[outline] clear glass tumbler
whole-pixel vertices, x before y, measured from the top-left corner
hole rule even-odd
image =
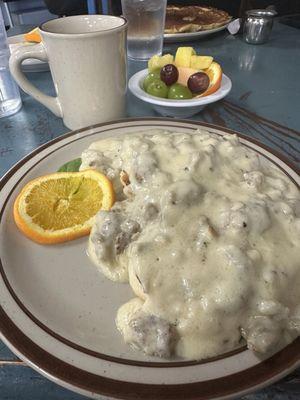
[[[9,61],[10,53],[9,48],[7,42],[7,37],[3,18],[0,7],[0,118],[3,117],[14,114],[21,108],[22,104],[18,87],[11,75],[9,68]]]
[[[156,54],[161,55],[162,53],[165,18],[167,0],[122,0],[122,11],[124,16],[128,21],[127,49],[128,57],[133,59],[146,60]]]

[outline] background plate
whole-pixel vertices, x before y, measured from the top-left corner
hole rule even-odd
[[[189,132],[201,127],[221,135],[233,131],[207,124],[187,121],[154,118],[150,119],[132,119],[97,125],[66,134],[40,147],[13,167],[0,181],[0,325],[1,339],[21,358],[46,377],[70,389],[97,399],[102,395],[127,399],[185,399],[226,399],[241,395],[273,382],[288,373],[299,365],[300,343],[298,339],[285,348],[265,357],[259,358],[245,348],[207,361],[165,361],[145,356],[125,345],[115,326],[114,320],[118,307],[133,296],[129,285],[113,283],[104,278],[91,263],[85,253],[87,238],[55,246],[42,246],[34,243],[22,236],[15,226],[12,216],[12,206],[18,192],[23,185],[34,177],[55,171],[65,162],[78,156],[91,142],[102,138],[151,129],[165,129],[174,131]],[[287,163],[257,143],[247,140],[240,135],[242,143],[267,157],[285,171],[299,185],[299,177]]]
[[[225,25],[220,27],[218,27],[213,29],[196,32],[177,33],[171,34],[164,34],[164,42],[169,43],[177,42],[192,41],[197,40],[203,38],[205,38],[210,35],[223,30],[227,28],[228,24]]]

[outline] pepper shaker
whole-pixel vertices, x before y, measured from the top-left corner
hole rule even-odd
[[[276,11],[268,9],[262,10],[264,9],[256,9],[252,10],[246,11],[246,17],[243,28],[243,37],[246,42],[252,44],[260,44],[265,43],[268,39],[270,35],[272,29],[273,23],[273,17],[277,14]]]

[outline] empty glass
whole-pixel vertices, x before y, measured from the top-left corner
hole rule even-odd
[[[162,53],[165,18],[167,0],[122,0],[122,11],[124,16],[128,21],[127,49],[128,57],[133,59],[146,60],[157,54],[161,55]]]
[[[10,53],[9,48],[7,43],[7,39],[4,22],[0,7],[0,118],[3,117],[14,114],[20,109],[22,104],[18,87],[12,77],[10,73],[9,66],[9,61]]]

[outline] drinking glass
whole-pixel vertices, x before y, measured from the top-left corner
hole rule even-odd
[[[22,104],[20,96],[19,90],[11,75],[9,68],[9,61],[10,53],[9,48],[7,43],[7,39],[5,27],[3,18],[0,7],[0,118],[11,115],[15,113],[20,109]]]
[[[165,18],[167,0],[122,0],[122,11],[124,16],[128,21],[127,48],[128,57],[133,59],[146,60],[156,54],[161,55],[162,53]]]

